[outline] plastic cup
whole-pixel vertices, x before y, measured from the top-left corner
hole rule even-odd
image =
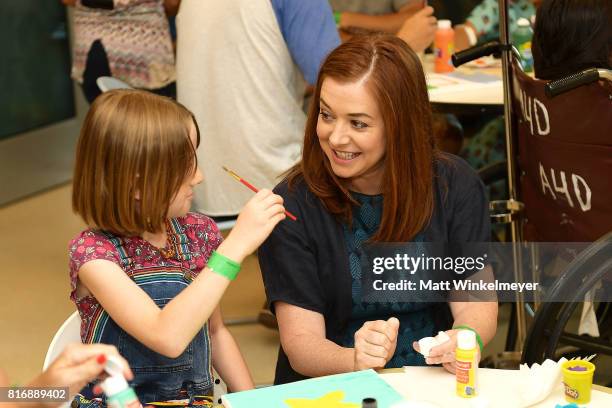
[[[595,370],[595,365],[587,361],[575,360],[563,362],[562,367],[563,381],[565,392],[565,398],[567,402],[571,402],[579,404],[585,404],[590,402],[591,396],[591,391],[593,379],[593,375]]]

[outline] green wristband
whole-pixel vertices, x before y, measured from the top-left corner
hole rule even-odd
[[[475,333],[476,337],[476,339],[480,348],[481,354],[482,352],[484,347],[483,342],[480,336],[476,330],[466,325],[459,325],[452,328],[456,330],[460,329],[464,329],[469,330]]]
[[[339,11],[336,11],[333,13],[336,26],[339,27],[341,18],[341,14],[343,14]]]
[[[213,251],[207,263],[207,267],[215,273],[225,277],[232,281],[234,280],[240,271],[242,265],[222,255],[215,251]]]

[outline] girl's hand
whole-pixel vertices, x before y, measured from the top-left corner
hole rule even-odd
[[[457,330],[452,329],[445,332],[451,339],[444,343],[434,347],[430,350],[429,355],[425,360],[427,364],[442,364],[445,369],[451,373],[455,374],[455,364],[456,366],[455,352],[457,345]],[[420,353],[418,342],[413,342],[413,348]],[[480,361],[480,353],[478,349],[477,362]]]
[[[393,356],[396,348],[399,325],[399,320],[393,317],[386,321],[380,320],[366,322],[355,334],[355,344],[354,348],[355,352],[354,363],[354,367],[355,371],[372,368],[383,368],[386,364]]]
[[[124,375],[129,381],[134,377],[126,360],[120,356],[117,350],[114,346],[101,344],[85,344],[75,343],[67,346],[54,362],[41,374],[32,381],[28,386],[47,387],[69,387],[70,394],[71,396],[78,392],[89,382],[104,373],[104,367],[108,356],[112,355],[120,360],[124,367]]]
[[[245,257],[254,252],[269,235],[277,224],[286,217],[284,211],[283,198],[267,189],[261,189],[254,197],[249,200],[240,213],[236,223],[226,240],[221,244],[217,250],[221,254],[237,262],[241,263]]]

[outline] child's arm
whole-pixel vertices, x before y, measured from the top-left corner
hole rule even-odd
[[[235,340],[230,332],[223,322],[221,313],[218,307],[213,313],[209,321],[209,327],[211,339],[212,361],[214,367],[232,392],[247,390],[254,388],[254,384],[249,371],[243,357]]]
[[[213,272],[207,266],[190,285],[161,309],[155,304],[151,298],[132,281],[118,265],[110,261],[100,259],[85,263],[78,271],[79,280],[89,291],[118,325],[133,337],[152,350],[171,358],[177,358],[185,349],[212,314],[229,283],[230,279]],[[278,222],[285,218],[282,198],[268,190],[261,190],[246,204],[229,236],[217,249],[218,253],[240,263],[264,241]]]

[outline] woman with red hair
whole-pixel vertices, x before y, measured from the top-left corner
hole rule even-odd
[[[281,223],[260,249],[259,258],[270,305],[278,320],[281,342],[275,382],[283,383],[304,378],[371,368],[398,367],[405,365],[443,364],[449,371],[454,371],[455,326],[470,326],[486,344],[495,334],[498,303],[436,302],[364,302],[362,282],[362,247],[368,243],[403,242],[483,242],[489,240],[490,228],[484,186],[476,174],[462,159],[436,151],[432,134],[432,115],[423,71],[417,56],[403,41],[390,35],[355,37],[332,51],[321,67],[306,126],[302,159],[274,190],[284,198],[284,206],[298,217],[298,221]],[[427,360],[417,352],[415,341],[435,334],[444,329],[452,340],[431,350]]]

